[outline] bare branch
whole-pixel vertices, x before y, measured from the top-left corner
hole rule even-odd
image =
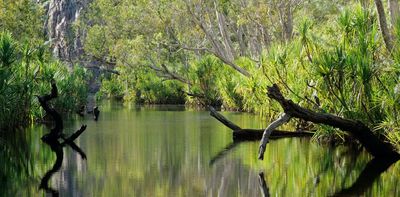
[[[290,115],[285,113],[282,113],[280,117],[271,123],[265,130],[262,137],[259,148],[259,154],[258,159],[263,160],[266,144],[268,143],[269,139],[270,136],[273,131],[274,130],[278,127],[287,122],[290,120]]]

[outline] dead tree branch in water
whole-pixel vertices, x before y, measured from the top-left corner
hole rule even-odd
[[[262,138],[260,144],[259,151],[259,155],[258,159],[264,160],[263,159],[263,158],[266,146],[273,131],[274,130],[278,127],[285,123],[287,123],[290,119],[290,115],[283,113],[279,118],[274,121],[264,130]]]
[[[229,120],[221,114],[216,111],[213,107],[209,107],[210,113],[211,117],[212,116],[229,128],[232,129],[233,133],[233,139],[238,141],[247,140],[259,140],[261,139],[263,135],[264,129],[243,129],[239,126]],[[270,139],[274,138],[293,137],[310,137],[314,134],[313,132],[303,131],[289,131],[275,130],[276,127],[271,130],[270,137]]]
[[[268,88],[268,96],[272,99],[277,100],[283,109],[285,114],[289,115],[290,117],[297,118],[312,122],[318,124],[322,124],[338,128],[350,134],[356,138],[366,149],[370,154],[376,157],[383,158],[387,157],[388,158],[394,157],[399,158],[400,156],[389,143],[385,142],[381,140],[364,124],[360,121],[358,121],[342,118],[331,114],[325,113],[318,113],[302,107],[294,103],[293,101],[285,99],[280,91],[279,87],[275,84]],[[259,158],[262,159],[261,153],[261,143],[260,147]]]
[[[40,104],[42,107],[46,112],[46,113],[52,117],[55,123],[55,127],[53,129],[52,128],[50,133],[42,137],[42,138],[57,139],[61,136],[63,128],[63,122],[61,116],[54,108],[50,107],[48,102],[58,96],[58,90],[56,85],[54,81],[53,81],[51,85],[52,89],[50,94],[42,96],[37,96]]]
[[[50,187],[48,183],[54,173],[55,173],[61,168],[64,155],[63,152],[63,147],[68,144],[72,149],[78,152],[82,158],[82,159],[86,159],[86,155],[73,141],[80,136],[86,129],[86,125],[82,125],[80,129],[75,132],[70,136],[66,138],[63,133],[63,123],[61,115],[53,108],[47,103],[58,96],[58,92],[57,87],[54,80],[51,85],[51,93],[47,95],[37,97],[41,106],[53,119],[55,124],[55,128],[51,129],[50,133],[46,134],[41,138],[46,144],[50,146],[51,150],[56,154],[56,160],[52,168],[48,171],[46,173],[42,179],[39,186],[40,189],[44,189],[46,192],[51,193],[54,197],[59,195],[58,191]],[[64,140],[62,143],[59,140],[60,138]]]
[[[52,107],[48,103],[49,101],[58,97],[58,90],[55,81],[52,81],[51,86],[51,93],[47,95],[41,96],[37,96],[40,104],[41,106],[46,112],[49,115],[53,118],[55,124],[55,128],[51,129],[50,133],[43,136],[42,138],[45,142],[57,140],[60,138],[62,138],[66,141],[62,144],[66,144],[72,142],[86,129],[86,125],[82,125],[82,127],[68,138],[65,139],[63,132],[63,123],[61,115]]]

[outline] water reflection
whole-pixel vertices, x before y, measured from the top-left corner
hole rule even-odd
[[[371,158],[367,153],[355,147],[342,146],[330,147],[312,142],[308,138],[271,140],[267,148],[264,161],[257,160],[258,142],[249,142],[233,143],[231,131],[214,119],[206,112],[193,111],[147,110],[145,106],[138,110],[120,105],[101,105],[102,113],[97,123],[90,116],[65,122],[65,130],[72,130],[82,123],[88,125],[87,129],[75,143],[89,155],[85,163],[69,148],[64,149],[62,168],[49,179],[48,184],[61,195],[70,196],[240,196],[262,196],[267,190],[261,189],[259,172],[263,172],[265,184],[270,196],[331,196],[355,185],[359,179],[372,179],[362,176]],[[33,136],[27,139],[23,149],[29,150],[21,160],[34,163],[34,168],[43,169],[32,175],[27,175],[34,184],[27,184],[28,178],[14,178],[8,182],[9,188],[2,187],[0,191],[5,191],[4,196],[37,196],[39,183],[46,171],[53,168],[56,155],[49,146],[40,143],[40,137],[44,132],[37,127],[25,133]],[[388,167],[369,187],[364,187],[363,196],[400,196],[400,161]],[[260,128],[263,121],[252,115],[235,113],[223,113],[228,118],[245,128]],[[19,188],[19,193],[10,190],[10,188]],[[10,171],[7,176],[15,173]],[[6,159],[0,158],[1,163]],[[37,154],[44,155],[39,158]]]
[[[387,170],[390,166],[399,160],[399,158],[393,158],[389,159],[381,158],[375,158],[368,162],[366,166],[360,174],[357,179],[350,187],[342,189],[342,190],[338,192],[333,196],[359,196],[363,195],[365,191],[371,187],[375,181],[379,178],[381,174]]]
[[[279,182],[280,178],[297,180],[299,179],[306,183],[305,185],[296,185],[297,189],[303,186],[310,188],[303,191],[300,190],[296,195],[305,196],[320,194],[320,190],[324,191],[324,195],[345,196],[358,196],[372,193],[381,195],[383,193],[391,196],[398,193],[397,184],[394,184],[386,182],[384,186],[393,187],[394,189],[386,191],[370,191],[376,189],[376,185],[383,187],[377,180],[383,173],[385,179],[388,174],[392,180],[394,179],[398,182],[398,174],[389,174],[385,173],[393,163],[398,170],[399,162],[396,165],[398,158],[390,159],[380,158],[378,159],[374,158],[360,168],[360,160],[364,161],[364,160],[370,158],[358,147],[354,147],[350,146],[337,148],[331,147],[325,154],[324,160],[312,160],[312,165],[319,165],[318,169],[314,176],[312,176],[308,173],[306,177],[296,176],[288,176],[288,174],[297,173],[295,172],[285,172],[280,174],[280,176],[273,176],[273,181]],[[210,161],[210,164],[214,164],[225,157],[228,157],[234,149],[240,149],[238,147],[239,143],[231,143],[214,156]],[[269,196],[269,189],[264,178],[264,172],[261,172],[258,177],[261,194],[263,196]],[[327,187],[326,180],[332,181],[333,177],[333,182],[337,179],[342,182],[335,192]],[[292,168],[301,171],[299,168],[308,167],[297,163],[293,163],[287,168]],[[274,167],[268,167],[269,171],[281,170],[283,166],[276,166]],[[272,188],[273,194],[277,194],[276,189]],[[280,186],[286,186],[284,182],[277,185]],[[349,182],[353,182],[351,186],[347,186]],[[337,170],[336,173],[332,174],[332,170]],[[304,181],[307,176],[309,181]],[[275,145],[269,148],[276,148]],[[292,181],[296,184],[300,182]],[[324,183],[320,186],[318,185],[322,182]],[[357,173],[362,169],[361,173]],[[393,171],[398,172],[397,169]],[[354,176],[355,173],[359,175]]]
[[[45,172],[50,164],[53,155],[51,153],[46,147],[42,147],[41,143],[36,143],[36,139],[43,133],[43,127],[36,127],[36,132],[27,132],[34,128],[28,128],[27,131],[22,131],[6,132],[0,131],[0,196],[27,196],[38,195],[38,184],[36,180],[40,180],[40,178]]]
[[[42,179],[39,186],[39,189],[43,189],[48,193],[52,194],[54,196],[58,196],[58,191],[49,186],[49,183],[48,183],[50,179],[53,175],[55,173],[61,168],[63,159],[64,157],[63,151],[63,147],[58,141],[50,142],[46,142],[48,141],[44,142],[50,146],[52,151],[56,154],[56,160],[52,168],[48,171],[46,173]]]
[[[214,156],[211,159],[209,163],[210,166],[214,164],[217,161],[222,158],[230,152],[233,151],[234,148],[238,146],[240,142],[233,142],[229,144],[225,147],[219,152]]]
[[[56,139],[49,140],[45,138],[45,136],[42,137],[43,142],[50,146],[51,150],[56,154],[56,160],[52,168],[48,171],[45,174],[41,180],[39,187],[39,189],[43,189],[48,193],[53,195],[51,196],[59,196],[59,191],[49,186],[49,181],[54,174],[59,171],[62,165],[64,157],[63,148],[67,145],[70,147],[80,155],[82,159],[86,159],[86,155],[82,149],[77,145],[76,145],[74,141],[70,139],[66,139],[63,143],[61,143]],[[74,133],[73,135],[70,135],[73,137]]]
[[[258,176],[260,189],[263,197],[268,197],[270,196],[269,191],[269,189],[267,185],[264,177],[264,173],[262,172],[260,172]]]

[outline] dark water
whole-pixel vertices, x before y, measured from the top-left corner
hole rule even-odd
[[[124,107],[120,105],[103,104],[101,108],[102,112],[98,122],[94,122],[90,117],[73,119],[65,122],[66,126],[65,132],[70,133],[79,128],[81,124],[87,124],[87,130],[76,140],[76,144],[87,154],[87,161],[69,147],[64,147],[64,156],[61,169],[51,177],[49,186],[58,191],[61,196],[260,196],[264,193],[273,196],[329,196],[333,195],[400,196],[400,161],[387,168],[378,164],[384,162],[370,162],[371,158],[365,151],[357,151],[357,147],[340,147],[332,148],[312,142],[308,138],[296,139],[284,139],[272,141],[268,144],[264,161],[257,160],[258,142],[245,142],[234,144],[229,130],[210,116],[208,112],[190,111],[178,106],[150,107]],[[36,126],[17,136],[0,138],[1,153],[0,158],[0,196],[43,196],[46,192],[38,189],[41,179],[56,161],[55,153],[39,138],[48,131],[48,127]],[[246,128],[259,128],[263,126],[260,119],[252,115],[236,113],[223,113],[230,119]],[[264,175],[264,181],[258,176],[261,171]]]

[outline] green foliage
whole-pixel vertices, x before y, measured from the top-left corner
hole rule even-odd
[[[28,44],[21,44],[13,40],[11,34],[7,32],[0,33],[0,130],[9,130],[26,125],[34,120],[43,118],[44,115],[40,108],[35,95],[39,95],[48,94],[50,87],[50,82],[55,78],[59,89],[59,97],[54,104],[56,109],[62,112],[72,112],[85,103],[87,89],[86,91],[85,73],[84,69],[77,67],[70,72],[65,65],[59,63],[54,61],[44,61],[45,57],[43,46],[36,47],[32,47]]]
[[[52,151],[42,143],[37,143],[41,137],[47,130],[44,126],[39,126],[41,127],[28,128],[24,130],[12,132],[0,132],[0,156],[2,159],[0,163],[1,170],[0,173],[0,183],[4,186],[0,188],[1,194],[6,196],[21,195],[26,195],[26,192],[21,192],[21,188],[26,188],[30,187],[35,188],[31,193],[37,195],[38,191],[37,187],[38,181],[42,178],[46,171],[52,167],[55,157]],[[26,191],[29,189],[22,189]]]
[[[281,4],[277,1],[254,1],[244,4],[238,1],[218,1],[211,5],[209,2],[155,1],[149,0],[133,3],[126,0],[115,2],[97,0],[91,6],[85,17],[87,24],[82,25],[88,32],[85,48],[88,53],[103,59],[116,59],[121,75],[104,79],[101,95],[122,98],[140,103],[165,103],[166,95],[173,95],[173,100],[190,104],[222,106],[226,109],[252,112],[271,119],[283,110],[276,102],[271,101],[266,94],[266,87],[277,82],[285,96],[302,106],[317,111],[335,114],[342,117],[359,120],[387,136],[394,144],[398,144],[399,128],[397,124],[399,115],[400,63],[399,36],[400,23],[393,24],[394,42],[397,47],[390,53],[385,49],[375,9],[372,5],[338,0],[327,3],[321,0],[303,1],[297,4],[290,1]],[[346,135],[338,130],[316,125],[317,134],[314,139],[346,139]],[[234,65],[251,73],[251,77],[246,77],[233,70]],[[284,31],[293,25],[294,32],[288,37]],[[183,90],[193,96],[184,97]],[[292,18],[288,18],[288,10],[292,11]],[[177,79],[174,83],[169,79]]]
[[[121,74],[119,76],[115,75],[112,75],[102,81],[101,91],[96,95],[99,99],[103,97],[117,99],[122,99],[127,102],[132,102],[146,104],[185,104],[185,98],[183,90],[183,85],[175,81],[165,81],[158,77],[156,75],[153,71],[147,68],[139,68],[135,69],[127,68],[120,68],[119,70]]]
[[[8,67],[15,61],[16,55],[16,51],[15,44],[12,39],[11,34],[6,32],[5,34],[4,32],[0,39],[0,56],[1,66],[4,67]]]
[[[224,69],[223,64],[220,60],[215,57],[210,55],[211,56],[205,56],[201,58],[201,59],[194,63],[193,67],[190,73],[190,77],[192,80],[194,85],[189,90],[196,95],[198,95],[196,99],[200,99],[199,101],[206,106],[210,105],[213,106],[221,106],[222,102],[218,87],[218,81],[215,79],[223,78],[225,73],[224,74]]]
[[[30,0],[0,0],[0,31],[10,31],[16,40],[21,41],[27,41],[34,44],[37,44],[43,41],[44,36],[43,32],[44,16],[43,18],[44,10],[40,4]]]

